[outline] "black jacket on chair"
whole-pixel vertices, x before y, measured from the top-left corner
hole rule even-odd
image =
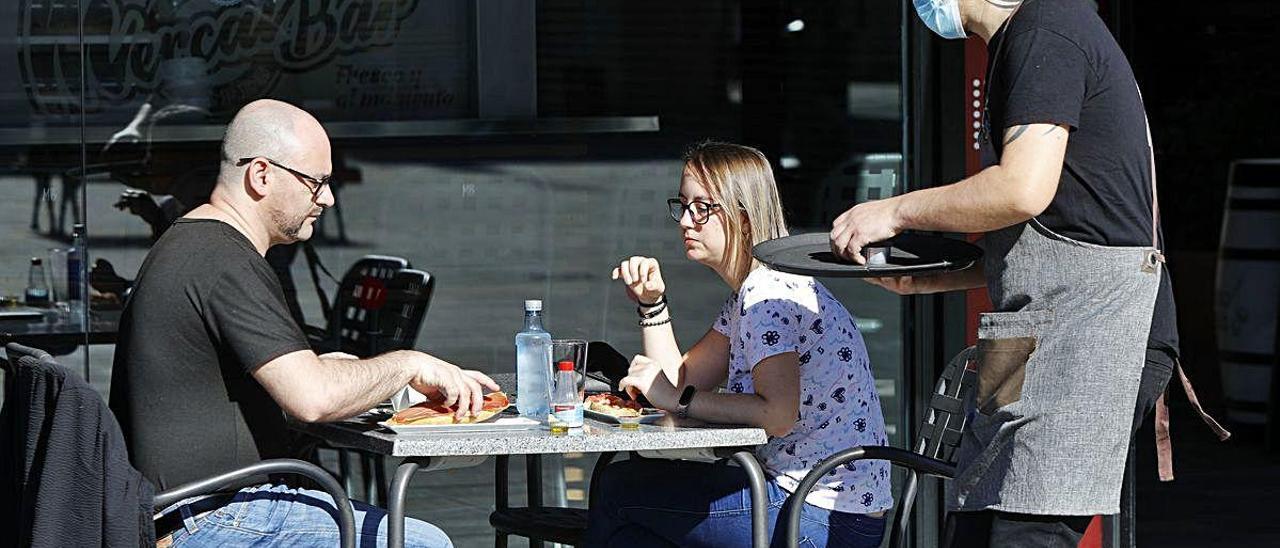
[[[102,399],[83,379],[54,362],[23,358],[6,381],[6,396],[0,416],[0,493],[0,546],[62,547],[69,546],[155,546],[152,503],[154,492],[152,486],[130,463],[120,428]]]

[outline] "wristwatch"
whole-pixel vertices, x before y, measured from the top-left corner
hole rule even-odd
[[[688,418],[688,408],[696,392],[696,388],[692,385],[688,385],[682,392],[678,401],[678,405],[676,411],[677,416],[682,419]]]

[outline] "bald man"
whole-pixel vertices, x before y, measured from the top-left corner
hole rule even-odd
[[[288,311],[279,282],[263,256],[271,246],[305,240],[312,235],[314,222],[336,200],[326,184],[332,167],[327,132],[312,116],[286,103],[264,99],[245,106],[229,124],[223,141],[220,171],[210,202],[189,212],[164,233],[147,256],[121,320],[110,395],[111,406],[123,428],[134,465],[161,490],[266,459],[296,455],[284,414],[306,422],[339,420],[363,413],[408,385],[426,394],[442,393],[449,402],[461,402],[459,414],[481,410],[483,392],[499,388],[487,377],[416,351],[399,351],[364,360],[341,354],[316,355]],[[255,541],[286,541],[333,547],[339,540],[330,499],[323,493],[276,484],[247,488],[234,496],[181,502],[156,522],[160,544],[190,542],[202,545],[239,545],[247,542],[246,529]],[[357,503],[358,534],[378,536],[365,542],[385,543],[385,511]],[[409,546],[451,546],[439,528],[411,519],[405,534]]]

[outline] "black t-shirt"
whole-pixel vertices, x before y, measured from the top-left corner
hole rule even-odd
[[[246,237],[226,223],[213,220],[179,219],[158,241],[145,260],[121,320],[109,402],[124,431],[133,464],[161,490],[262,460],[290,455],[292,442],[281,409],[251,374],[256,368],[284,354],[308,348],[304,334],[292,318],[273,270]]]
[[[1089,2],[1082,0],[1028,0],[993,37],[989,46],[991,71],[988,101],[989,146],[1001,155],[1004,129],[1027,124],[1059,124],[1069,126],[1070,133],[1057,192],[1047,209],[1036,218],[1049,229],[1073,239],[1106,246],[1148,246],[1152,244],[1152,197],[1151,160],[1144,109],[1133,73],[1126,57]],[[1165,268],[1154,313],[1149,345],[1177,353],[1178,337],[1171,281]]]

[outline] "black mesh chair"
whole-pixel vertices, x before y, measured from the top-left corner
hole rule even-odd
[[[495,510],[490,514],[489,521],[495,530],[495,548],[505,548],[508,544],[508,537],[512,535],[529,538],[531,547],[540,547],[544,541],[576,546],[581,545],[587,527],[588,509],[543,506],[542,495],[541,455],[526,455],[527,489],[527,506],[511,506],[508,487],[510,455],[499,455],[495,464]],[[617,453],[607,452],[599,455],[593,469],[592,478],[596,477],[615,457]],[[594,480],[588,493],[588,505],[593,504],[596,497]]]
[[[367,254],[351,266],[340,281],[332,308],[328,313],[327,322],[323,329],[307,325],[305,329],[313,349],[318,353],[341,351],[360,357],[374,356],[384,347],[382,311],[389,298],[389,284],[399,271],[410,268],[410,263],[405,258]],[[425,295],[429,302],[433,281],[428,275]],[[416,339],[416,329],[409,337]],[[425,315],[426,302],[422,307]]]
[[[433,294],[435,279],[427,272],[410,268],[410,262],[400,257],[367,255],[356,262],[342,277],[326,327],[322,329],[308,326],[305,330],[314,351],[321,353],[340,351],[365,359],[388,351],[410,349],[414,347]],[[359,489],[368,502],[378,504],[385,502],[387,483],[383,456],[361,452],[362,485]],[[336,449],[340,466],[337,474],[351,494],[357,490],[351,470],[350,449]]]
[[[426,271],[406,268],[396,273],[387,285],[388,296],[385,304],[376,315],[376,330],[369,334],[369,339],[365,342],[372,351],[371,356],[392,350],[402,350],[414,348],[419,333],[429,307],[434,288],[435,278]]]
[[[71,389],[91,390],[82,378],[61,365],[46,352],[14,343],[6,344],[4,409],[0,413],[6,422],[6,431],[15,433],[12,442],[35,448],[29,456],[30,463],[6,463],[4,512],[34,521],[43,519],[42,512],[60,512],[57,501],[38,501],[41,493],[84,493],[88,492],[61,489],[45,484],[52,477],[70,482],[78,481],[76,477],[40,475],[39,469],[54,456],[53,452],[68,449],[66,444],[51,443],[40,437],[48,435],[49,419],[44,420],[44,428],[29,429],[25,427],[33,411],[27,392],[43,379],[44,387],[61,382],[62,389],[59,394]],[[339,483],[322,469],[310,463],[292,459],[274,459],[263,461],[215,476],[189,483],[155,495],[151,507],[161,510],[184,499],[225,490],[232,490],[258,483],[258,478],[268,474],[297,474],[311,479],[335,500],[341,544],[344,548],[354,548],[356,531],[353,511],[349,500]],[[118,425],[102,398],[94,398],[101,407],[98,427],[107,429],[106,435],[123,446],[123,436]],[[42,543],[52,545],[76,545],[82,543],[73,538],[53,539],[45,537]],[[42,481],[32,482],[22,470],[27,470]],[[15,540],[19,545],[24,543],[15,530]],[[59,520],[64,516],[54,515],[52,519]],[[30,531],[30,523],[22,528]]]
[[[387,294],[385,303],[380,309],[371,311],[373,330],[365,333],[364,340],[368,353],[355,354],[360,357],[368,357],[394,350],[404,350],[413,348],[429,305],[434,286],[434,278],[425,271],[406,268],[398,271],[386,285]],[[380,454],[357,451],[361,456],[361,464],[364,494],[370,502],[385,505],[388,484],[385,473],[385,457]],[[340,450],[339,455],[342,479],[350,478],[349,461],[343,466],[347,450]]]
[[[940,376],[913,452],[894,447],[874,446],[861,446],[844,450],[821,461],[805,476],[789,499],[785,516],[788,547],[798,547],[800,520],[805,497],[824,476],[837,467],[857,460],[884,460],[907,469],[907,475],[889,531],[889,547],[895,548],[903,545],[909,519],[916,494],[920,474],[950,479],[955,475],[955,454],[966,424],[965,402],[976,383],[976,372],[970,359],[973,352],[972,347],[963,351],[950,361]]]

